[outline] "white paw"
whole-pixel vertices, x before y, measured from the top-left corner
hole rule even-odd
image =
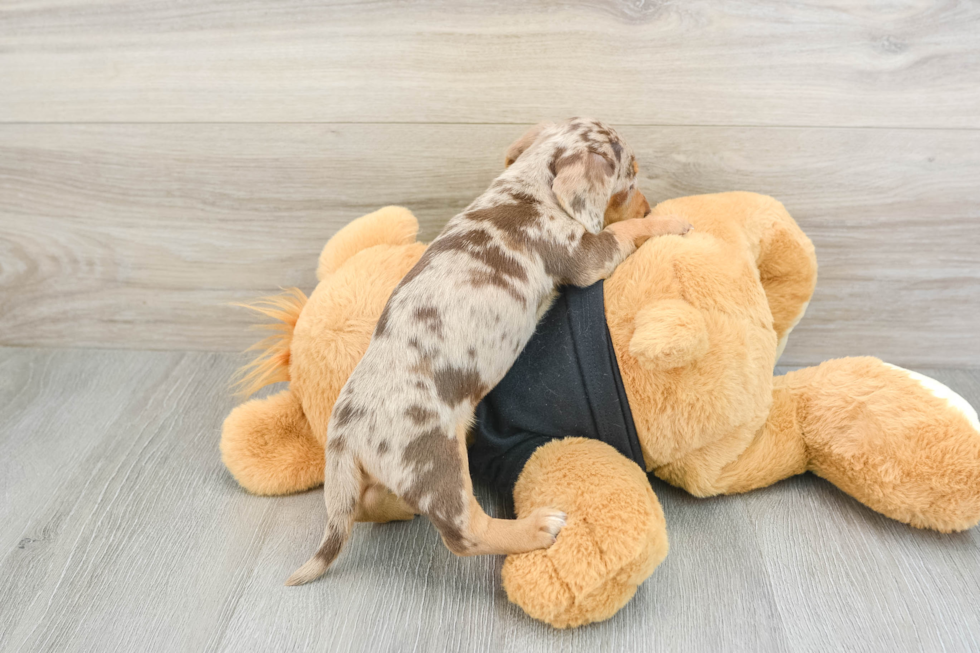
[[[565,525],[567,516],[564,512],[556,511],[548,511],[544,518],[542,527],[552,538],[554,540]]]
[[[959,412],[970,422],[974,429],[980,432],[980,421],[976,410],[961,396],[940,382],[936,380],[916,372],[887,363],[884,364],[890,368],[904,372],[934,396],[945,400],[950,408]]]

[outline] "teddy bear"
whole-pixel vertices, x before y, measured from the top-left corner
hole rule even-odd
[[[608,619],[626,604],[669,552],[666,522],[647,475],[651,474],[698,497],[747,492],[808,471],[824,478],[875,511],[915,527],[947,532],[969,529],[980,521],[980,423],[973,407],[938,381],[869,357],[836,359],[774,378],[773,369],[794,326],[800,321],[816,285],[817,267],[813,245],[778,200],[763,195],[733,192],[671,199],[655,206],[654,214],[682,216],[695,226],[692,233],[648,240],[606,280],[587,290],[569,289],[557,299],[511,372],[478,408],[469,452],[472,474],[510,497],[517,517],[546,506],[567,512],[567,523],[552,547],[507,557],[501,571],[508,598],[535,618],[562,629]],[[259,495],[280,495],[308,490],[324,482],[324,451],[328,420],[339,391],[366,348],[388,296],[426,249],[416,238],[419,224],[406,208],[387,207],[344,226],[323,248],[317,270],[318,285],[308,298],[296,289],[252,306],[274,320],[275,333],[255,347],[262,352],[239,381],[246,395],[272,382],[289,381],[288,389],[237,406],[224,421],[220,445],[224,464],[244,489]],[[413,518],[392,495],[378,514],[360,516],[363,520],[386,521]],[[545,419],[535,407],[548,406],[565,419]],[[545,373],[550,365],[559,365],[558,384]]]

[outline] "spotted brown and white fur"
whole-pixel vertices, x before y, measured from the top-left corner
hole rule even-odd
[[[564,513],[544,508],[518,520],[491,519],[475,501],[468,472],[465,439],[477,402],[502,379],[535,330],[561,284],[587,286],[606,277],[649,236],[685,233],[691,225],[675,217],[645,218],[651,208],[636,186],[637,165],[632,151],[613,130],[594,120],[572,119],[559,124],[545,123],[533,128],[508,149],[506,170],[467,208],[451,220],[393,292],[380,317],[368,349],[340,393],[329,422],[324,495],[328,524],[318,552],[286,581],[298,585],[319,577],[339,554],[355,520],[382,521],[421,512],[433,522],[449,549],[461,555],[518,553],[551,546],[564,523]]]

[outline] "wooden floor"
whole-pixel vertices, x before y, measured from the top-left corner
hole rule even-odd
[[[458,559],[448,552],[427,520],[391,525],[359,525],[348,549],[324,580],[302,588],[286,588],[281,583],[319,541],[323,515],[319,492],[271,500],[246,495],[222,468],[216,448],[221,421],[233,404],[225,392],[228,375],[241,360],[230,354],[1,348],[0,359],[0,650],[7,651],[500,651],[980,651],[980,529],[950,536],[915,530],[871,511],[809,474],[748,495],[701,500],[654,480],[667,519],[672,552],[627,607],[608,622],[572,631],[557,631],[533,621],[506,600],[499,581],[501,558]],[[925,370],[980,405],[980,371]],[[500,515],[500,501],[482,492],[481,503]]]

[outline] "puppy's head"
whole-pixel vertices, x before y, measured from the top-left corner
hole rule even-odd
[[[546,167],[554,195],[562,209],[593,232],[597,232],[605,225],[626,219],[643,217],[650,212],[650,206],[636,184],[638,166],[632,150],[613,129],[594,119],[573,118],[562,123],[542,123],[532,128],[508,148],[504,163],[508,167],[519,160],[526,161],[529,166]]]

